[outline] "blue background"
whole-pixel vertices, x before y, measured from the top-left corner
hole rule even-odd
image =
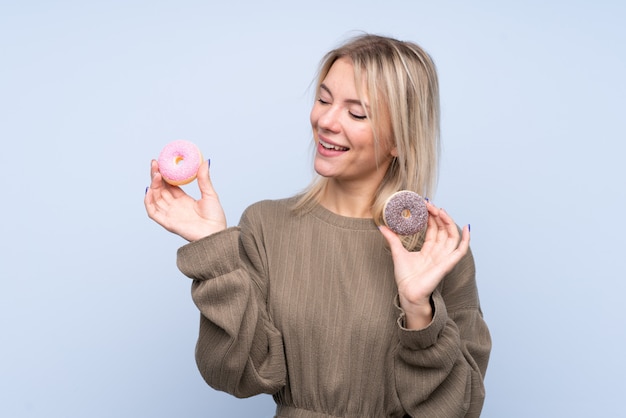
[[[311,86],[321,55],[355,32],[366,31],[417,41],[431,53],[438,66],[441,81],[443,158],[438,193],[432,198],[461,224],[470,223],[483,309],[495,342],[486,381],[488,394],[483,417],[626,417],[624,277],[625,191],[626,6],[621,1],[320,1],[301,3],[290,1],[1,1],[0,6],[0,350],[0,417],[271,417],[274,409],[270,396],[241,400],[209,389],[198,374],[193,357],[199,315],[190,298],[190,281],[175,269],[175,251],[184,242],[148,219],[142,203],[149,179],[149,162],[168,141],[181,138],[195,141],[211,161],[213,179],[232,226],[248,204],[261,199],[290,196],[305,187],[312,177],[308,114],[313,97]],[[195,182],[185,189],[196,195]]]

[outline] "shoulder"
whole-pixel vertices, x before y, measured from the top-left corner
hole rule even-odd
[[[282,213],[288,213],[293,211],[293,208],[297,200],[296,197],[292,197],[288,198],[273,200],[264,200],[254,203],[246,208],[244,212],[244,216],[257,215],[264,215]]]
[[[243,213],[239,224],[244,228],[253,226],[260,227],[274,227],[286,224],[295,217],[294,205],[297,203],[297,196],[288,198],[273,200],[265,200],[257,202],[247,207]]]

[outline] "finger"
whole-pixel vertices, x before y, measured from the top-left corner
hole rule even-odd
[[[197,176],[197,180],[198,184],[202,197],[206,197],[210,196],[216,198],[217,196],[211,181],[210,175],[209,164],[209,160],[203,162],[200,166],[198,170]]]
[[[424,238],[424,242],[422,246],[422,251],[427,251],[437,240],[439,229],[437,221],[437,217],[439,216],[439,209],[429,201],[427,203],[427,207],[429,214],[427,222],[427,227],[426,232]]]
[[[427,209],[428,209],[429,215],[436,216],[434,217],[439,217],[441,212],[443,209],[438,207],[435,205],[430,201],[428,201],[426,205]]]
[[[469,225],[465,225],[462,230],[461,239],[461,240],[457,248],[463,255],[468,251],[470,242],[470,227]]]
[[[144,202],[147,211],[150,218],[156,220],[159,218],[161,213],[167,213],[171,204],[175,199],[171,192],[181,191],[178,187],[171,186],[164,181],[160,173],[157,171],[152,173],[154,174],[150,185],[146,191]]]
[[[459,233],[458,228],[451,219],[447,213],[444,209],[440,209],[439,214],[437,218],[438,232],[438,241],[445,245],[450,246],[454,246],[453,250],[458,245],[459,239]]]
[[[149,215],[151,218],[155,208],[154,205],[154,189],[158,187],[158,183],[156,183],[154,178],[158,171],[158,166],[157,161],[153,159],[150,165],[150,185],[146,189],[145,193],[144,204]]]
[[[423,252],[433,254],[438,253],[453,254],[459,247],[461,239],[460,232],[458,227],[446,211],[442,208],[437,208],[432,205],[429,209],[429,229],[427,232],[427,237],[422,248]],[[466,241],[460,251],[459,258],[467,251],[469,241]],[[465,237],[466,240],[469,238]]]
[[[156,160],[152,160],[150,170],[151,182],[147,193],[157,191],[164,186],[164,182],[162,177],[159,171],[158,164]]]
[[[153,195],[155,200],[164,200],[169,203],[173,200],[186,194],[179,186],[175,186],[168,183],[164,180],[162,175],[159,170],[158,163],[156,160],[152,160],[150,174],[152,180],[147,194],[150,193]]]
[[[459,232],[456,225],[452,219],[443,208],[438,208],[440,209],[433,210],[429,219],[432,218],[436,227],[433,228],[435,232],[433,242],[450,246],[453,244],[455,249],[459,241]]]
[[[392,258],[402,253],[408,251],[404,247],[401,240],[399,236],[386,226],[382,225],[378,228],[388,243],[392,254]]]
[[[155,174],[159,172],[158,162],[156,160],[152,159],[151,161],[150,170],[150,177],[153,178]]]
[[[469,243],[470,239],[469,226],[467,225],[463,227],[460,241],[453,251],[448,254],[450,254],[447,261],[449,265],[448,271],[454,267],[467,253],[469,249]]]
[[[458,228],[456,224],[449,214],[443,209],[441,209],[440,212],[440,218],[442,222],[442,226],[448,230],[449,231],[454,231],[454,235],[458,235]]]
[[[445,233],[448,237],[441,247],[444,252],[449,253],[452,257],[449,261],[455,265],[469,250],[470,236],[470,229],[469,225],[465,225],[463,228],[459,228],[449,215],[444,211],[442,209],[442,220],[446,226],[445,229]]]
[[[152,180],[146,195],[155,206],[159,206],[162,201],[170,202],[173,198],[169,190],[167,185],[159,172],[155,172],[152,178]]]

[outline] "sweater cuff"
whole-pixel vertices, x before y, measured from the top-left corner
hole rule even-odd
[[[395,305],[400,312],[400,315],[397,321],[399,328],[399,337],[401,345],[411,350],[420,350],[425,349],[435,344],[443,331],[448,317],[446,306],[440,293],[436,290],[431,297],[433,308],[433,318],[429,325],[422,329],[418,330],[410,330],[405,327],[405,311],[401,308],[398,294],[395,299]]]
[[[200,280],[208,280],[232,272],[240,267],[239,246],[240,227],[232,227],[221,231],[185,245],[178,249],[177,254],[177,266],[182,273],[191,279]]]

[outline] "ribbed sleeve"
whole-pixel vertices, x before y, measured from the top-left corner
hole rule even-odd
[[[431,418],[478,416],[484,395],[482,384],[491,342],[479,308],[471,253],[448,275],[433,295],[434,316],[430,326],[418,331],[403,328],[404,314],[398,304],[391,256],[379,231],[372,220],[341,217],[318,206],[310,212],[296,215],[291,209],[294,199],[259,202],[246,210],[238,226],[180,248],[177,264],[181,271],[193,279],[192,296],[202,315],[196,355],[200,372],[212,387],[240,396],[271,392],[278,404],[277,417],[324,418],[328,417],[365,418],[424,416]]]
[[[177,266],[182,273],[191,278],[198,280],[206,280],[227,274],[239,268],[242,264],[239,251],[239,227],[225,230],[205,238],[195,243],[181,247],[178,251],[177,258]]]
[[[231,228],[179,249],[177,263],[181,271],[194,280],[192,287],[192,297],[201,313],[200,332],[196,348],[196,359],[200,373],[209,385],[216,389],[228,392],[238,397],[247,397],[261,393],[274,393],[285,384],[286,370],[282,340],[279,332],[273,327],[268,317],[265,302],[258,287],[252,277],[254,270],[241,249],[240,232],[238,228]]]

